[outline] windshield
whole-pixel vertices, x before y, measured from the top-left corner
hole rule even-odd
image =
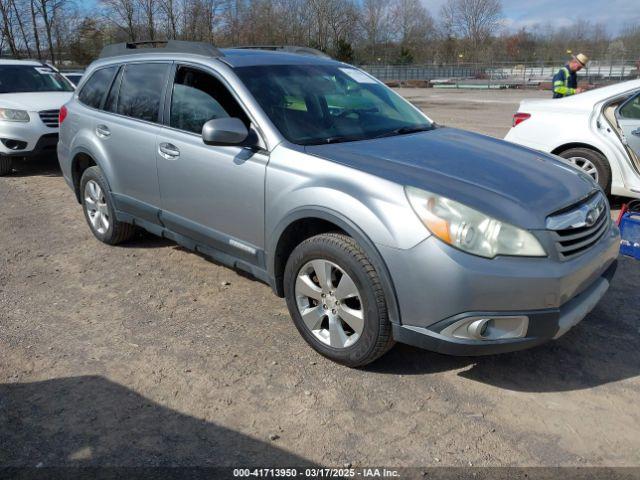
[[[352,67],[337,65],[272,65],[235,68],[237,73],[274,124],[287,139],[296,144],[307,145],[360,140],[392,135],[399,135],[433,128],[428,119],[397,94],[368,75]]]
[[[46,92],[69,92],[74,90],[70,83],[54,70],[46,66],[30,65],[0,65],[0,93]]]

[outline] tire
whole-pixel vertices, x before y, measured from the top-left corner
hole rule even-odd
[[[12,158],[7,156],[4,156],[0,155],[0,176],[9,175],[12,171]]]
[[[568,160],[582,170],[589,174],[583,167],[591,165],[595,167],[596,175],[590,174],[598,183],[605,193],[609,194],[611,185],[611,170],[607,159],[603,155],[596,151],[588,148],[571,148],[560,153],[559,156]]]
[[[306,342],[320,354],[338,363],[351,367],[359,367],[369,364],[387,352],[394,345],[385,297],[378,274],[362,249],[354,239],[343,234],[329,233],[311,237],[297,246],[288,258],[284,274],[284,290],[288,308],[295,325]],[[322,289],[323,278],[331,278]]]
[[[81,201],[85,218],[94,236],[102,242],[111,245],[116,245],[131,238],[135,230],[133,225],[116,220],[113,200],[106,180],[99,167],[95,166],[86,169],[81,177],[80,186]],[[97,184],[98,189],[94,188]]]

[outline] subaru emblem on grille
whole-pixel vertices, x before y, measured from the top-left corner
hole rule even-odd
[[[596,208],[593,209],[589,210],[585,218],[585,224],[588,228],[589,227],[593,226],[598,218],[599,214]]]
[[[606,201],[602,193],[598,193],[590,199],[577,206],[572,210],[551,216],[547,218],[546,223],[547,229],[556,231],[575,228],[590,227],[598,223],[606,209]]]

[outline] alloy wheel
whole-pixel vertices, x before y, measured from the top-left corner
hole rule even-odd
[[[582,157],[571,157],[567,159],[567,160],[585,173],[589,175],[597,182],[599,181],[598,171],[595,165],[591,161],[586,158]]]
[[[323,259],[316,259],[305,264],[299,271],[296,279],[295,290],[296,303],[300,314],[305,325],[316,338],[324,344],[334,348],[346,348],[352,346],[360,337],[364,328],[364,308],[360,294],[352,278],[340,267],[334,263]]]
[[[85,207],[88,217],[93,228],[96,232],[102,235],[106,233],[109,228],[110,222],[109,211],[106,202],[105,196],[99,184],[93,180],[89,180],[85,186],[84,193]]]

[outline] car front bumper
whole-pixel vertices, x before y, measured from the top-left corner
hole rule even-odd
[[[30,118],[30,122],[12,122],[0,121],[0,154],[5,156],[20,157],[30,157],[49,154],[55,154],[58,137],[58,128],[46,126],[38,116],[38,112],[29,112]]]
[[[379,246],[394,282],[402,323],[393,325],[394,338],[398,341],[434,351],[455,355],[481,355],[518,350],[534,346],[559,337],[580,321],[591,311],[606,292],[616,268],[619,245],[619,230],[613,224],[603,238],[589,250],[576,258],[562,262],[547,258],[499,257],[488,259],[473,256],[457,250],[431,237],[408,251]],[[458,338],[452,335],[450,326],[461,324],[472,318],[505,318],[510,317],[524,318],[527,325],[518,338],[482,339]]]

